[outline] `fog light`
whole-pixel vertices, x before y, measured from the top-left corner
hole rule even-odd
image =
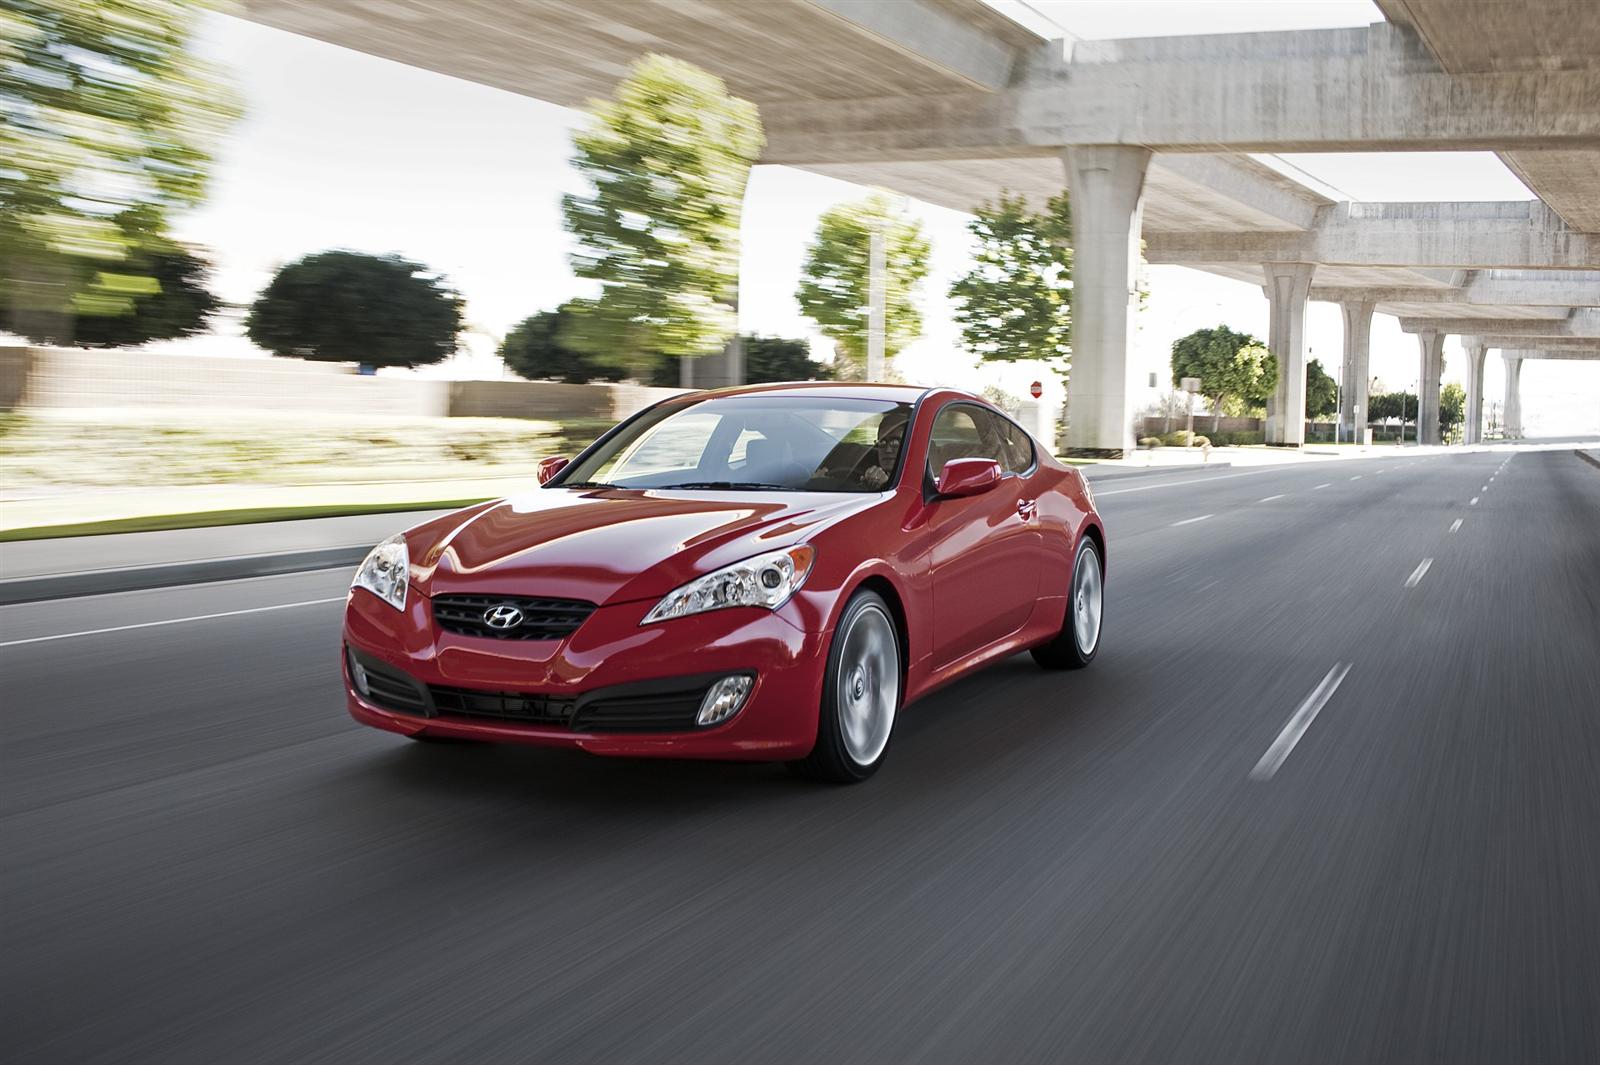
[[[697,725],[706,726],[717,724],[733,716],[743,705],[753,686],[753,677],[746,675],[731,675],[718,680],[708,690],[702,702],[697,718]]]
[[[364,668],[357,660],[353,652],[347,649],[347,661],[352,682],[358,693],[364,696],[370,695],[368,677]]]

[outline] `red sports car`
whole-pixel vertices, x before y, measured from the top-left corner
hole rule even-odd
[[[1106,538],[1084,477],[1057,462],[1007,416],[975,397],[947,389],[826,384],[752,386],[675,396],[618,424],[572,461],[553,457],[539,463],[539,488],[432,520],[379,544],[358,570],[347,602],[343,658],[349,709],[358,721],[422,740],[476,740],[574,747],[599,754],[787,761],[805,773],[837,781],[863,780],[881,765],[901,708],[946,682],[1027,648],[1045,668],[1078,668],[1094,660],[1101,633]]]

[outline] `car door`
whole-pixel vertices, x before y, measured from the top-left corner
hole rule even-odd
[[[966,498],[937,498],[931,503],[929,564],[934,606],[933,654],[936,668],[946,666],[1020,630],[1031,615],[1038,592],[1041,543],[1034,503],[1028,491],[1034,463],[1031,444],[1019,450],[1007,429],[1027,437],[995,413],[979,405],[958,401],[947,404],[936,414],[930,438],[925,475],[929,493],[945,462],[958,458],[989,458],[1001,464],[1003,479],[990,491]]]

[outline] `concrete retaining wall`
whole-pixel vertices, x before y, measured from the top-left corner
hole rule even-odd
[[[158,409],[192,408],[375,414],[402,417],[499,417],[549,420],[620,419],[679,390],[620,384],[575,385],[524,381],[453,381],[356,374],[353,366],[292,360],[162,355],[133,351],[0,347],[0,411],[18,407]]]

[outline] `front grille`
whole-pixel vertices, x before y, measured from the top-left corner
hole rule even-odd
[[[696,718],[706,690],[723,674],[705,674],[615,685],[575,696],[557,696],[526,692],[490,691],[424,684],[401,670],[352,647],[348,653],[364,670],[368,689],[364,696],[369,702],[389,711],[428,718],[469,719],[567,728],[579,732],[677,732],[697,729]]]
[[[440,595],[432,599],[434,620],[441,629],[455,634],[496,639],[541,640],[560,640],[574,632],[596,609],[596,604],[583,601],[561,599],[473,595]],[[496,628],[485,621],[485,613],[500,607],[510,607],[521,613],[521,621],[513,627]]]
[[[536,724],[566,725],[571,721],[574,699],[508,692],[489,692],[429,685],[436,714],[440,715],[491,719]]]

